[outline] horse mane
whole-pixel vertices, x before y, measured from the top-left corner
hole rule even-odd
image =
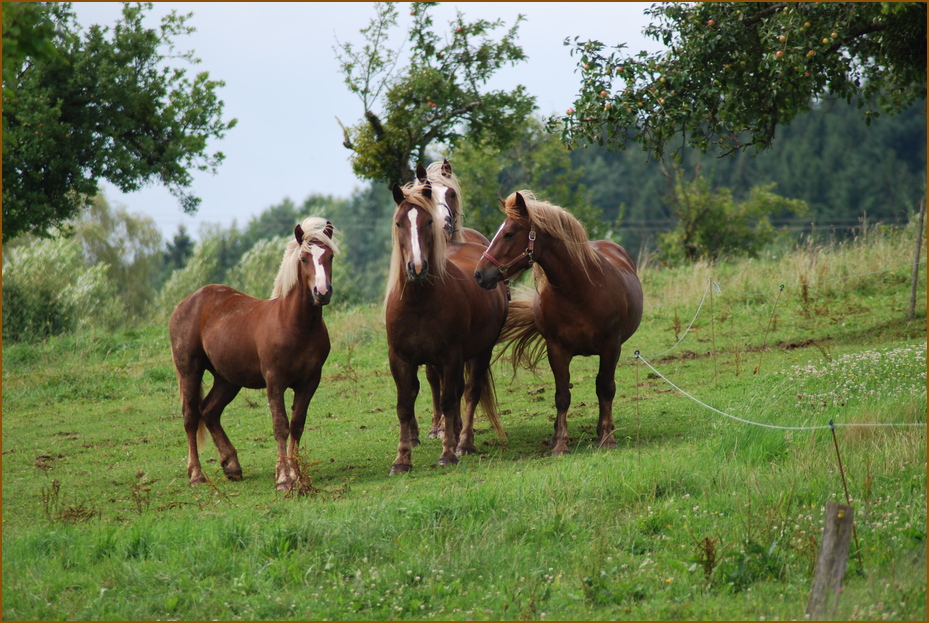
[[[433,219],[433,237],[434,243],[433,256],[430,260],[430,270],[431,276],[439,280],[444,280],[447,273],[446,266],[447,244],[443,227],[444,217],[440,219],[437,213],[437,204],[431,198],[427,198],[421,193],[426,184],[417,180],[403,186],[405,201],[425,210]],[[395,290],[401,289],[406,280],[400,249],[397,228],[392,226],[392,249],[385,298],[385,302]]]
[[[459,204],[457,213],[454,215],[455,219],[451,240],[459,242],[464,241],[463,234],[461,230],[464,224],[464,201],[458,178],[453,172],[447,176],[443,170],[444,162],[437,161],[432,163],[426,168],[427,180],[433,184],[441,185],[455,191]]]
[[[527,207],[532,225],[540,232],[557,239],[563,243],[571,261],[577,262],[590,280],[589,268],[599,267],[602,259],[591,244],[584,225],[575,217],[563,208],[546,201],[537,200],[531,190],[520,190]],[[516,210],[516,195],[514,191],[505,201],[503,211],[508,218],[518,219],[519,215]],[[533,265],[533,274],[543,285],[547,283],[544,272],[538,264]]]
[[[334,239],[336,231],[333,231],[333,239],[324,234],[324,230],[329,222],[325,218],[317,216],[311,216],[304,219],[300,225],[303,232],[303,240],[301,245],[293,236],[286,246],[280,268],[274,282],[271,299],[283,297],[293,288],[297,281],[299,257],[302,251],[309,251],[311,244],[319,244],[331,250],[333,254],[339,254],[339,249]]]

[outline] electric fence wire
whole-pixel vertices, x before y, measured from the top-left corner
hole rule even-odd
[[[642,357],[640,352],[636,349],[634,357],[645,365],[655,374],[684,396],[703,407],[727,418],[746,424],[771,429],[781,430],[800,431],[828,430],[840,427],[876,428],[881,427],[926,427],[926,422],[904,423],[837,423],[831,420],[826,425],[799,426],[777,425],[753,421],[726,413],[702,401],[678,386],[661,373]]]

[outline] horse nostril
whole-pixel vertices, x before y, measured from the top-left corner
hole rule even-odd
[[[474,274],[474,276],[478,284],[483,284],[483,277],[481,272],[476,270]]]

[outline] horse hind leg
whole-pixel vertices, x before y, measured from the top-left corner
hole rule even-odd
[[[201,375],[179,375],[179,380],[184,426],[188,444],[188,461],[187,472],[190,485],[202,484],[206,482],[199,459],[199,447],[205,443],[204,422],[201,417],[201,406],[202,398]]]
[[[434,439],[439,439],[443,437],[444,429],[444,420],[441,408],[441,379],[439,370],[435,366],[426,365],[426,377],[431,389],[433,410],[433,415],[432,422],[428,437]]]
[[[597,429],[597,442],[599,448],[615,448],[617,444],[614,435],[615,427],[612,412],[616,389],[615,382],[615,371],[619,356],[619,348],[614,352],[606,352],[601,355],[599,369],[596,381],[596,390],[599,406],[599,415]]]
[[[457,447],[455,453],[459,456],[478,453],[474,441],[474,415],[478,405],[481,401],[482,393],[492,389],[484,386],[489,384],[488,372],[493,351],[489,350],[486,354],[484,353],[467,362],[468,379],[464,389],[465,407],[462,416],[462,423]]]
[[[238,394],[240,387],[232,384],[217,376],[214,380],[214,384],[204,400],[201,410],[201,416],[206,427],[212,437],[220,456],[221,466],[226,477],[230,480],[237,481],[242,479],[242,470],[234,447],[223,429],[220,419],[224,409]]]

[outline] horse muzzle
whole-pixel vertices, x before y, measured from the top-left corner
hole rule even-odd
[[[475,270],[474,276],[479,286],[485,289],[490,290],[495,289],[501,278],[501,274],[499,270],[495,268],[482,269]]]
[[[316,287],[313,288],[313,297],[314,301],[317,305],[324,306],[329,304],[331,300],[333,290],[331,286],[327,287],[327,288],[325,293],[320,293]]]
[[[407,274],[410,281],[417,282],[423,281],[429,275],[429,265],[427,261],[423,260],[419,271],[417,273],[416,267],[413,262],[407,262]]]

